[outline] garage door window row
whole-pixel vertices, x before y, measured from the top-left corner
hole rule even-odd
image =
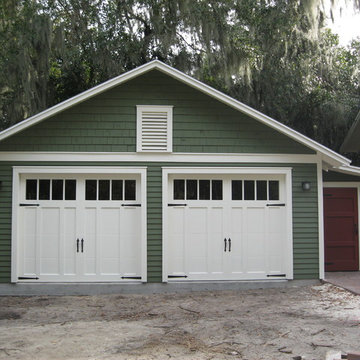
[[[186,179],[174,179],[174,191],[173,195],[175,200],[223,200],[223,184],[222,180],[208,180]]]
[[[232,200],[256,200],[260,201],[269,200],[279,200],[279,181],[271,180],[232,180],[231,188],[232,194]]]
[[[118,201],[125,200],[129,201],[132,200],[136,200],[136,180],[96,180],[90,179],[85,181],[85,200],[109,200]]]
[[[26,200],[76,200],[76,180],[70,179],[30,179],[26,179]]]

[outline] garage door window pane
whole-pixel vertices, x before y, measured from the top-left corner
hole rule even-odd
[[[63,200],[63,180],[52,180],[52,200]]]
[[[279,181],[269,181],[269,200],[279,200]]]
[[[242,200],[242,180],[232,180],[232,200]]]
[[[99,200],[110,200],[110,180],[99,180]]]
[[[43,180],[39,180],[39,200],[50,200],[50,180],[46,180],[44,178]]]
[[[85,198],[87,200],[96,200],[97,196],[97,181],[95,180],[86,180],[86,188],[85,193],[86,191]]]
[[[112,183],[112,200],[123,200],[123,180],[113,180]]]
[[[210,200],[210,180],[199,180],[199,199],[202,200]]]
[[[257,193],[256,199],[259,200],[267,200],[267,181],[256,181],[256,195]]]
[[[76,200],[76,180],[65,180],[65,200]]]
[[[212,180],[212,200],[221,200],[223,199],[222,188],[222,180]]]
[[[187,180],[186,183],[186,199],[189,200],[197,200],[197,180]]]
[[[136,200],[136,181],[134,180],[125,180],[125,200]]]
[[[185,198],[185,180],[176,179],[175,181],[174,179],[174,192],[173,197],[174,195],[174,200],[184,200]]]
[[[255,198],[255,182],[251,180],[245,180],[244,183],[244,199],[247,200],[254,200]]]
[[[37,180],[32,180],[28,179],[27,181],[26,179],[26,200],[36,200],[37,198]]]

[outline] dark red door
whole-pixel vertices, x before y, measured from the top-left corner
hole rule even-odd
[[[359,270],[359,254],[358,223],[357,189],[353,188],[324,188],[324,226],[325,248],[325,271],[355,271]]]

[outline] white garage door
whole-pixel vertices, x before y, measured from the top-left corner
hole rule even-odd
[[[288,226],[286,206],[285,175],[182,175],[169,175],[167,214],[167,280],[235,280],[276,279],[290,277],[287,273]]]
[[[118,281],[141,280],[142,273],[141,254],[142,220],[140,175],[136,174],[117,175],[95,174],[29,174],[21,176],[18,220],[19,242],[19,263],[18,280],[59,281]]]

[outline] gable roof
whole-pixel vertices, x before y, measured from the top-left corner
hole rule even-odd
[[[359,111],[352,126],[351,127],[342,145],[341,146],[340,150],[344,152],[360,152],[360,111]]]
[[[171,77],[188,85],[239,111],[272,128],[315,151],[320,154],[325,162],[334,167],[344,166],[348,166],[351,161],[332,150],[260,112],[221,92],[187,75],[182,72],[167,65],[158,60],[154,60],[94,87],[60,103],[18,123],[11,127],[0,132],[0,141],[5,139],[27,128],[93,97],[143,74],[155,69],[160,71]]]

